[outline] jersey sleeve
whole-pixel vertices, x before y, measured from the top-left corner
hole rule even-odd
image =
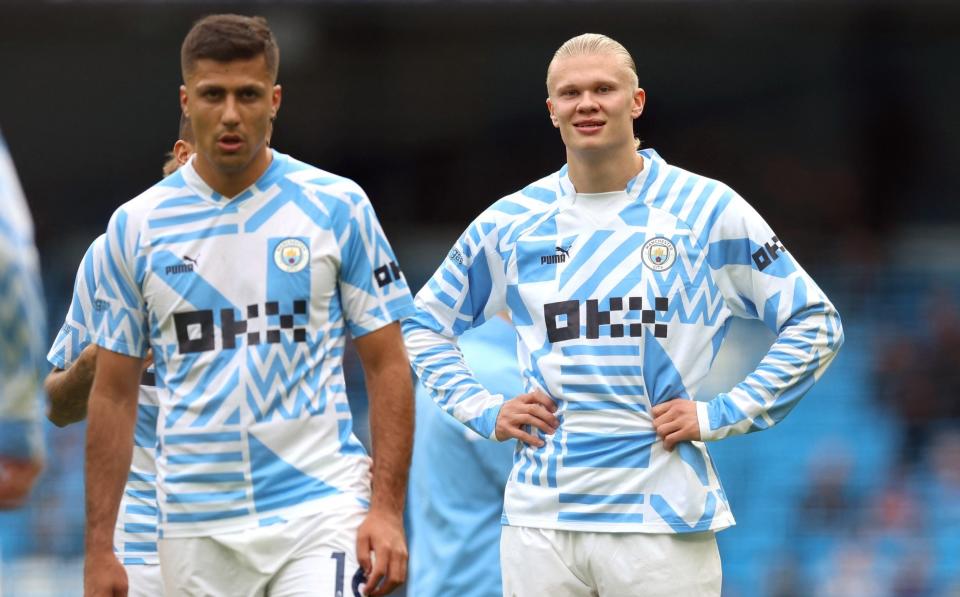
[[[413,301],[406,280],[401,271],[394,253],[385,235],[369,200],[358,186],[354,191],[348,192],[350,213],[344,236],[341,241],[341,256],[340,273],[338,282],[344,316],[351,335],[359,337],[376,330],[413,313]]]
[[[40,426],[40,405],[43,399],[41,380],[46,329],[43,293],[39,275],[39,260],[34,243],[31,219],[14,167],[2,138],[0,138],[0,457],[28,460],[43,458],[43,447]]]
[[[737,317],[759,319],[778,337],[754,371],[729,392],[697,405],[702,440],[710,440],[766,429],[781,421],[820,377],[835,357],[843,341],[843,333],[839,313],[823,292],[786,249],[783,243],[757,212],[735,193],[731,193],[729,202],[719,207],[710,222],[708,256],[713,275],[730,309]]]
[[[475,377],[455,342],[456,338],[469,328],[482,323],[505,308],[504,260],[499,250],[497,226],[481,215],[462,235],[439,268],[415,298],[416,314],[403,322],[405,340],[412,365],[421,383],[428,390],[440,407],[483,437],[494,439],[496,418],[506,397],[488,392]]]
[[[93,320],[93,307],[95,299],[96,277],[94,272],[96,244],[102,243],[102,236],[87,249],[80,265],[75,280],[73,296],[64,322],[47,355],[47,360],[58,369],[67,369],[73,364],[90,341],[95,326]]]
[[[140,250],[138,225],[127,204],[118,209],[111,218],[103,243],[103,248],[93,266],[97,271],[97,283],[94,296],[95,330],[93,341],[98,345],[114,352],[134,357],[145,357],[148,349],[148,324],[145,301],[142,294],[142,284],[146,269],[146,258]]]

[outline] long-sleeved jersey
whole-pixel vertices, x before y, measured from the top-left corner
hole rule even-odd
[[[161,537],[207,536],[261,526],[332,510],[364,512],[369,504],[369,457],[354,435],[343,375],[342,360],[347,330],[356,338],[388,325],[414,311],[409,290],[368,198],[356,183],[273,151],[273,161],[257,182],[229,201],[208,187],[190,163],[118,209],[107,228],[102,280],[96,290],[96,307],[102,311],[93,341],[108,350],[141,358],[152,347],[159,405],[157,487]]]
[[[418,314],[403,324],[413,367],[443,408],[480,434],[492,438],[499,409],[506,397],[488,392],[476,381],[452,340],[506,307],[517,329],[519,358],[527,392],[539,387],[556,401],[560,426],[541,448],[519,447],[505,494],[503,523],[511,525],[574,530],[671,533],[719,530],[735,523],[707,447],[700,441],[680,443],[673,452],[665,451],[652,426],[651,407],[675,398],[692,399],[717,354],[732,316],[760,319],[779,336],[755,371],[729,392],[696,405],[703,441],[769,428],[785,416],[829,365],[842,341],[841,323],[835,308],[755,210],[725,184],[671,166],[650,149],[643,150],[644,168],[620,193],[577,194],[564,168],[496,202],[469,226],[416,299]]]
[[[39,261],[33,238],[33,226],[22,190],[4,141],[0,136],[0,457],[21,460],[38,460],[44,455],[40,423],[40,405],[43,399],[40,378],[46,334],[43,294],[39,276]]]
[[[138,408],[131,465],[120,506],[114,533],[114,551],[119,561],[125,565],[158,564],[157,539],[156,458],[157,443],[156,430],[159,407],[157,401],[154,372],[151,368],[144,373],[138,397]],[[82,260],[75,279],[74,292],[65,320],[47,356],[49,362],[59,369],[69,369],[89,344],[96,325],[95,293],[98,278],[103,274],[96,266],[103,261],[104,238],[102,234],[89,247]]]

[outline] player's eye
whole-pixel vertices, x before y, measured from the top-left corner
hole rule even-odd
[[[239,95],[241,99],[246,100],[253,100],[259,98],[260,95],[257,90],[253,89],[245,89],[240,91]]]
[[[206,89],[201,92],[201,97],[208,100],[217,100],[223,96],[222,90],[216,89]]]
[[[578,94],[577,90],[573,89],[569,89],[561,91],[561,96],[564,97],[574,97],[578,95]]]
[[[609,93],[613,89],[609,86],[604,85],[599,87],[598,86],[597,92],[600,93]]]

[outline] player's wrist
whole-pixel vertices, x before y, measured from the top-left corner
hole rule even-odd
[[[99,542],[85,542],[85,557],[88,562],[91,561],[102,560],[108,558],[115,558],[112,541],[105,545]]]
[[[398,505],[394,503],[382,503],[372,502],[368,513],[368,517],[371,516],[399,521],[402,521],[403,504]]]

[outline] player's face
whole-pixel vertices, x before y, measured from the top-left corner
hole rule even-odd
[[[620,57],[611,53],[599,53],[562,58],[554,62],[550,72],[547,106],[554,126],[559,129],[568,151],[617,149],[634,147],[633,121],[641,115],[645,98],[644,90],[636,88],[629,68]]]
[[[251,59],[220,62],[210,59],[199,59],[180,92],[182,108],[191,121],[195,139],[194,147],[198,156],[197,170],[213,169],[223,176],[242,176],[252,170],[262,171],[269,162],[267,138],[272,118],[276,116],[281,101],[281,87],[274,83],[262,54]]]

